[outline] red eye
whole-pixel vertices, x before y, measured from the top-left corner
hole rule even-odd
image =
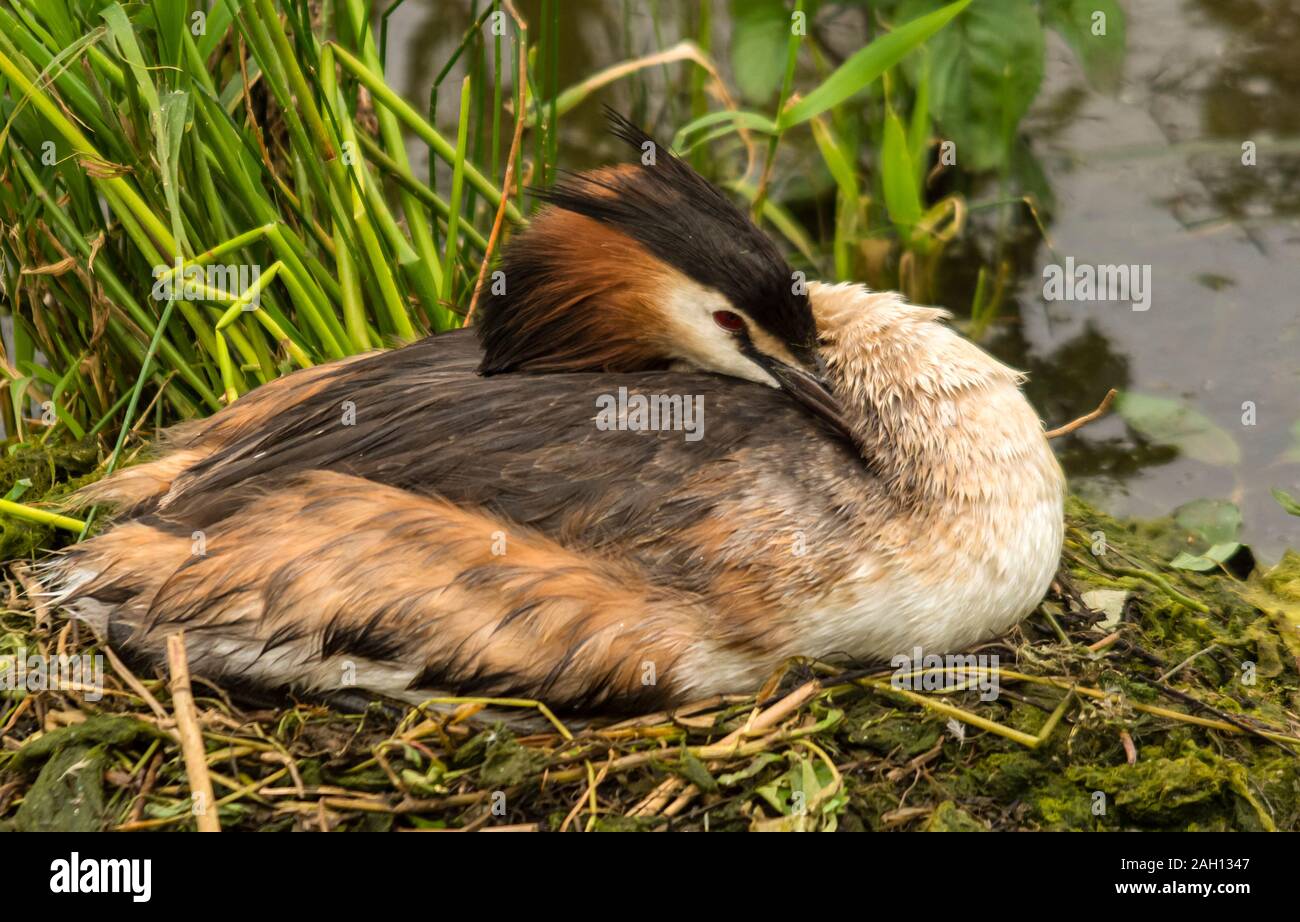
[[[746,327],[743,319],[737,314],[730,311],[721,310],[713,312],[713,319],[718,326],[727,331],[733,333],[742,331]]]

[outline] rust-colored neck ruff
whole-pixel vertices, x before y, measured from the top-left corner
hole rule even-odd
[[[585,216],[551,207],[538,214],[531,227],[507,248],[500,275],[479,317],[479,336],[485,352],[481,370],[487,374],[515,371],[548,372],[609,370],[631,372],[663,367],[665,351],[658,335],[664,326],[657,307],[674,272],[627,235]]]

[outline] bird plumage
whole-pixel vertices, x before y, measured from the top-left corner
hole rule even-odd
[[[211,677],[326,693],[353,688],[414,700],[440,693],[535,697],[570,711],[626,712],[754,686],[790,655],[878,658],[920,647],[949,651],[1001,632],[1034,608],[1055,572],[1062,537],[1063,477],[1014,373],[942,325],[942,313],[855,286],[800,285],[773,246],[722,194],[632,126],[616,120],[619,136],[656,153],[653,162],[577,176],[548,193],[552,205],[506,247],[501,282],[484,304],[478,327],[302,371],[264,385],[210,418],[173,429],[155,458],[90,486],[79,499],[117,507],[117,522],[48,565],[48,581],[57,603],[129,653],[156,658],[170,632],[184,628],[194,669]],[[675,428],[600,424],[614,394],[699,407],[697,439]]]
[[[169,631],[184,626],[197,660],[209,670],[264,684],[331,690],[349,662],[361,688],[412,699],[440,692],[539,696],[568,709],[610,711],[656,706],[752,685],[789,655],[881,657],[901,651],[954,649],[1005,630],[1035,606],[1055,570],[1061,539],[1062,476],[1014,374],[941,325],[938,313],[853,286],[812,286],[835,391],[869,449],[860,455],[776,390],[712,375],[673,372],[474,376],[474,341],[461,333],[340,366],[239,436],[215,422],[177,449],[192,462],[152,497],[122,497],[146,513],[75,549],[61,565],[65,605],[145,651]],[[704,397],[706,438],[692,444],[678,432],[605,432],[592,425],[597,398],[622,386],[644,393],[698,393]]]
[[[635,148],[639,162],[577,174],[538,195],[552,204],[537,214],[528,230],[508,246],[476,322],[485,352],[479,370],[487,375],[513,371],[636,371],[674,367],[699,368],[783,388],[832,421],[817,382],[816,330],[802,274],[793,272],[775,246],[722,192],[639,129],[610,111],[613,132]],[[729,318],[725,328],[715,322],[720,313]]]
[[[800,359],[810,358],[817,348],[817,334],[805,288],[775,245],[720,190],[644,132],[611,110],[606,110],[614,133],[632,147],[639,159],[634,163],[573,176],[539,194],[562,214],[586,218],[594,227],[630,240],[661,265],[669,267],[705,290],[722,293],[729,301],[745,309],[762,329],[797,352]],[[598,241],[575,260],[576,267],[605,264]],[[493,340],[491,333],[493,304],[490,300],[484,319],[486,352],[492,366]],[[626,272],[624,280],[635,285],[637,276]],[[509,259],[505,269],[507,283],[511,275]],[[502,298],[508,313],[510,294]]]

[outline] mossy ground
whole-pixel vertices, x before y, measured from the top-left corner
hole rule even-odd
[[[17,487],[16,497],[27,503],[37,499],[52,503],[101,476],[97,471],[99,461],[98,450],[94,445],[81,444],[46,446],[37,441],[10,443],[9,451],[0,455],[0,496]],[[55,545],[60,539],[54,528],[0,515],[0,561],[30,558],[41,550]]]
[[[1283,739],[1300,737],[1300,554],[1242,576],[1194,574],[1165,566],[1184,540],[1171,522],[1120,523],[1072,499],[1060,578],[1039,610],[1008,636],[975,651],[1000,657],[1000,693],[987,703],[973,690],[908,697],[890,688],[888,668],[839,673],[821,664],[794,663],[756,699],[737,698],[598,730],[573,730],[571,740],[544,719],[526,733],[479,722],[481,704],[464,702],[452,712],[384,709],[348,714],[309,702],[253,709],[197,679],[195,687],[222,827],[248,829],[383,829],[532,824],[548,829],[611,829],[1082,830],[1294,830],[1300,828],[1300,747]],[[0,691],[0,829],[186,829],[194,827],[185,768],[170,726],[110,668],[103,699],[94,703],[71,691]],[[32,606],[12,570],[0,623],[0,652],[95,652],[92,637]],[[3,474],[33,478],[31,496],[66,493],[66,480],[85,476],[93,463],[17,456]],[[54,536],[5,524],[5,556],[27,557]],[[138,676],[166,714],[172,706],[161,674]]]

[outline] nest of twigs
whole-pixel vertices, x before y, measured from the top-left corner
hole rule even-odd
[[[357,714],[303,701],[256,708],[185,670],[183,659],[154,674],[134,673],[87,633],[31,601],[34,587],[20,565],[10,568],[8,601],[0,618],[0,655],[102,653],[107,657],[102,698],[83,689],[0,691],[0,829],[178,830],[213,824],[225,829],[845,829],[1295,829],[1300,827],[1300,556],[1246,576],[1190,574],[1163,567],[1158,526],[1122,525],[1074,502],[1061,573],[1044,605],[1010,635],[971,652],[988,657],[981,673],[923,675],[843,663],[791,662],[756,695],[728,697],[604,726],[569,724],[537,702],[443,699],[412,710],[376,704]],[[529,717],[527,731],[484,719],[488,713]],[[1107,537],[1105,554],[1094,554],[1098,530]]]

